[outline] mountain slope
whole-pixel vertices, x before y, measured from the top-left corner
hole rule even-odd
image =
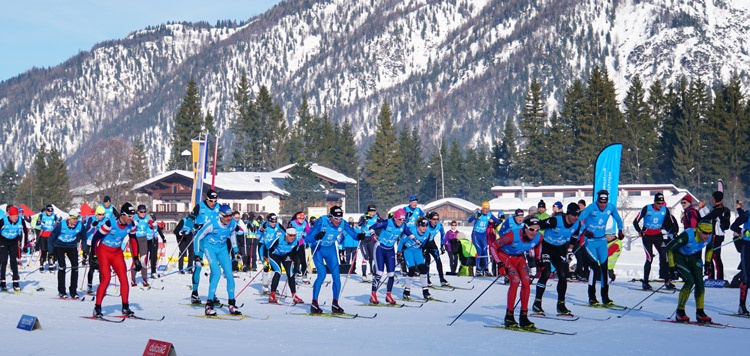
[[[144,137],[153,173],[163,170],[168,159],[172,121],[190,76],[198,82],[204,107],[216,116],[225,154],[231,153],[230,121],[232,117],[232,95],[243,71],[255,88],[266,84],[291,121],[303,94],[307,94],[310,105],[317,112],[327,111],[333,120],[351,119],[360,147],[367,147],[373,135],[378,108],[385,100],[391,104],[397,125],[420,125],[428,153],[440,139],[459,139],[464,145],[489,144],[499,135],[506,117],[515,116],[533,77],[539,77],[546,95],[549,113],[558,108],[564,91],[575,78],[584,78],[593,66],[605,64],[622,99],[632,75],[639,74],[647,86],[656,79],[671,83],[681,76],[700,77],[713,86],[737,72],[747,88],[750,63],[747,34],[750,29],[750,6],[739,0],[685,2],[666,0],[634,1],[522,0],[414,1],[292,0],[283,2],[240,27],[211,27],[204,24],[169,24],[134,32],[125,39],[102,43],[55,68],[30,71],[0,84],[0,121],[3,125],[1,153],[23,158],[27,167],[35,149],[43,143],[57,147],[74,168],[81,156],[97,139],[113,136]]]

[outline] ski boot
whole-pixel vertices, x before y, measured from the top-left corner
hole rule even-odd
[[[407,300],[411,300],[410,293],[410,289],[406,288],[408,289],[404,289],[402,297],[402,299]]]
[[[338,303],[338,299],[333,299],[332,304],[332,313],[335,314],[344,314],[344,309],[340,307]]]
[[[642,280],[642,289],[645,290],[653,290],[652,286],[650,285],[648,281],[644,280],[643,282]]]
[[[532,309],[532,311],[536,314],[545,315],[545,313],[542,307],[542,304],[540,299],[536,299],[533,304]]]
[[[129,317],[134,316],[134,312],[129,308],[129,304],[127,303],[123,303],[122,306],[122,315],[125,317]]]
[[[519,326],[522,328],[530,329],[534,328],[534,323],[529,320],[528,317],[528,311],[526,310],[522,310],[520,314],[519,321]]]
[[[56,296],[60,299],[66,299],[68,298],[67,294],[63,293],[58,293],[58,296]]]
[[[738,314],[746,316],[750,316],[750,313],[746,307],[745,304],[740,304],[738,310]]]
[[[142,286],[147,289],[150,289],[150,285],[145,279],[142,283]]]
[[[595,288],[594,286],[589,285],[588,287],[589,305],[594,306],[599,305],[599,303],[596,297]]]
[[[564,301],[558,301],[557,306],[557,311],[559,315],[572,315],[572,312],[568,309],[567,309]]]
[[[445,287],[450,286],[450,284],[447,280],[443,279],[442,279],[440,283],[440,284],[442,284],[440,285]]]
[[[8,291],[7,286],[5,281],[0,281],[0,291],[6,292]]]
[[[428,289],[427,288],[423,288],[423,297],[425,300],[429,300],[432,299],[432,298]]]
[[[15,292],[20,292],[21,290],[20,285],[18,280],[14,280],[12,283],[13,288]]]
[[[392,296],[392,295],[389,291],[386,295],[386,302],[391,305],[395,305],[396,303],[396,302]]]
[[[131,280],[131,287],[135,287],[137,286],[137,282],[135,280]]]
[[[101,309],[101,305],[97,304],[96,304],[93,311],[92,315],[96,318],[100,318],[103,317],[102,311]]]
[[[684,309],[677,309],[676,312],[675,316],[675,320],[679,322],[689,322],[690,320],[688,316],[686,314]]]
[[[668,280],[666,280],[664,285],[664,289],[671,290],[675,290],[677,289],[675,285]]]
[[[241,310],[240,312],[239,307],[236,306],[236,300],[234,299],[229,299],[228,304],[229,302],[229,313],[233,315],[242,315]]]
[[[310,314],[322,314],[322,310],[320,308],[318,304],[318,301],[314,299],[315,300],[312,300],[310,307]]]
[[[92,284],[88,284],[87,287],[86,294],[90,295],[94,295],[95,294],[93,289],[93,285]]]
[[[608,296],[608,291],[609,287],[610,286],[606,285],[605,286],[601,288],[602,302],[605,305],[610,306],[614,305],[614,302]]]
[[[276,292],[274,291],[272,291],[269,296],[268,299],[268,303],[271,304],[277,304],[278,302],[277,298],[276,297]]]
[[[299,298],[295,292],[292,296],[294,305],[295,304],[304,304],[304,302],[300,297]]]
[[[518,327],[518,324],[515,319],[513,313],[513,311],[508,310],[507,312],[506,310],[506,315],[504,321],[504,326],[510,328],[514,327]]]
[[[707,316],[704,311],[703,309],[697,309],[696,312],[696,321],[700,322],[701,323],[711,323],[712,321],[711,317]]]
[[[378,300],[376,292],[371,292],[370,303],[373,304],[379,304],[379,300]]]
[[[197,291],[193,291],[191,294],[191,304],[198,305],[202,304],[202,303]]]
[[[205,306],[205,315],[208,316],[216,316],[217,314],[213,307],[213,302],[212,300],[208,300]]]

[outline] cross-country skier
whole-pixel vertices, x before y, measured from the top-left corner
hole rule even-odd
[[[58,297],[63,298],[67,298],[65,286],[65,281],[67,265],[65,257],[70,261],[71,273],[69,292],[71,298],[78,298],[77,291],[77,286],[79,262],[78,257],[79,253],[78,249],[78,245],[80,241],[86,238],[86,232],[81,221],[79,221],[79,209],[70,209],[68,219],[60,222],[56,225],[50,236],[50,240],[58,263],[58,270],[57,274],[58,282]]]
[[[422,250],[422,246],[431,241],[431,234],[428,227],[429,223],[425,217],[419,217],[416,223],[416,233],[408,236],[402,236],[399,242],[398,249],[402,253],[408,269],[408,276],[405,283],[404,290],[404,299],[409,299],[412,280],[419,271],[423,295],[423,299],[430,299],[427,277],[428,271]],[[390,291],[386,295],[386,302],[390,304],[397,304],[392,297]]]
[[[296,283],[293,270],[293,265],[299,249],[304,249],[304,245],[300,245],[301,236],[295,228],[291,227],[286,230],[285,234],[282,238],[278,238],[270,245],[270,264],[274,273],[271,284],[271,291],[268,300],[269,303],[278,303],[276,296],[276,292],[280,279],[282,265],[286,273],[287,280],[292,296],[293,304],[304,303],[301,298],[297,296],[296,289]]]
[[[579,210],[579,206],[575,203],[570,203],[567,207],[566,215],[557,215],[545,220],[540,221],[540,228],[545,230],[542,243],[542,253],[539,259],[542,263],[537,265],[541,270],[541,274],[536,285],[536,290],[535,299],[532,310],[536,313],[545,314],[542,305],[542,298],[546,288],[546,284],[551,273],[551,267],[554,267],[557,274],[557,310],[558,314],[571,314],[570,310],[566,309],[565,300],[567,288],[567,278],[568,266],[567,259],[569,242],[579,234],[580,223],[578,222]]]
[[[113,269],[121,285],[122,315],[131,316],[135,314],[129,307],[129,287],[126,270],[126,265],[123,254],[124,246],[129,243],[136,271],[140,271],[142,267],[138,254],[138,244],[135,234],[136,228],[132,221],[135,214],[135,208],[127,201],[121,208],[117,219],[107,220],[99,227],[92,240],[92,247],[95,251],[91,258],[95,255],[98,260],[100,273],[100,283],[97,290],[96,299],[93,315],[97,317],[102,317],[101,305],[111,278],[111,269]]]
[[[528,318],[528,304],[530,293],[530,276],[525,254],[529,252],[536,256],[540,256],[541,239],[539,219],[535,217],[527,219],[522,229],[512,230],[501,236],[490,246],[489,250],[494,260],[498,262],[502,262],[506,269],[510,282],[508,291],[506,312],[504,323],[506,327],[514,327],[519,326],[514,317],[514,307],[519,284],[521,285],[520,298],[520,306],[521,310],[519,320],[521,328],[530,328],[535,326]]]
[[[13,287],[15,291],[20,291],[19,278],[17,259],[17,252],[20,238],[23,234],[24,222],[19,217],[18,208],[14,206],[9,206],[7,214],[0,219],[0,290],[7,291],[6,280],[5,282],[6,272],[6,267],[9,261],[13,277]]]
[[[668,242],[665,235],[662,233],[663,229],[671,230],[671,214],[668,208],[664,206],[665,202],[663,193],[656,193],[654,197],[654,203],[644,206],[634,220],[633,225],[643,241],[644,251],[646,255],[643,272],[642,287],[645,291],[653,289],[649,283],[651,267],[654,256],[653,247],[655,247],[658,254],[659,262],[659,278],[664,280],[667,289],[677,289],[669,280],[670,276],[666,258],[665,247]],[[639,226],[642,219],[643,221],[643,227]]]
[[[366,281],[368,265],[370,273],[374,278],[375,274],[375,261],[374,257],[375,239],[366,238],[360,241],[360,251],[362,252],[363,260],[367,262],[362,264],[362,271],[363,281]],[[360,218],[357,225],[361,232],[368,232],[372,226],[381,221],[384,221],[377,212],[377,207],[373,204],[369,204],[367,207],[367,212],[362,216]]]
[[[690,320],[685,311],[685,306],[693,286],[695,286],[696,321],[704,323],[711,323],[711,318],[704,313],[704,303],[705,289],[702,277],[703,277],[701,254],[703,248],[710,244],[712,238],[713,226],[710,220],[701,220],[695,229],[691,228],[686,229],[667,245],[669,264],[677,267],[684,281],[684,285],[679,294],[676,315],[676,320],[682,322],[687,322]],[[711,249],[707,249],[707,258],[711,258]]]
[[[270,292],[268,274],[271,270],[269,261],[270,257],[269,249],[274,241],[284,236],[285,232],[282,226],[278,222],[278,216],[274,213],[267,214],[266,222],[264,222],[260,229],[259,243],[260,245],[259,252],[259,256],[263,262],[263,269],[261,273],[263,293]]]
[[[210,281],[205,311],[205,315],[217,315],[213,307],[216,299],[215,294],[222,270],[226,281],[229,309],[230,314],[240,315],[241,313],[236,305],[235,294],[235,284],[232,272],[231,258],[227,249],[227,240],[230,241],[236,259],[240,258],[236,241],[236,223],[232,217],[233,210],[226,204],[222,204],[219,208],[219,217],[205,222],[204,226],[195,234],[194,245],[195,263],[200,266],[203,262],[201,255],[205,257],[209,264],[210,272]]]
[[[746,304],[748,284],[750,280],[750,215],[747,210],[740,209],[740,203],[738,203],[738,217],[731,226],[733,233],[735,247],[740,254],[740,268],[742,276],[742,283],[740,284],[739,303],[738,313],[743,315],[750,316]]]
[[[219,212],[218,197],[218,193],[212,189],[211,189],[206,192],[206,196],[205,200],[197,204],[190,214],[195,217],[194,219],[194,226],[193,251],[203,251],[199,246],[195,246],[195,236],[200,229],[207,223],[218,219]],[[194,264],[192,279],[191,303],[196,304],[201,304],[201,301],[198,295],[198,290],[202,265],[198,264]],[[202,254],[195,257],[203,258]],[[189,260],[194,261],[193,256]]]
[[[393,213],[393,217],[379,222],[371,226],[367,233],[375,240],[374,256],[376,269],[372,284],[370,303],[378,304],[377,293],[377,289],[380,287],[384,272],[387,273],[386,291],[388,296],[391,294],[395,278],[396,252],[396,245],[402,235],[409,237],[413,235],[412,231],[405,223],[406,214],[404,209],[398,209]],[[404,295],[405,298],[410,295]]]
[[[596,195],[597,199],[595,203],[584,208],[579,217],[584,229],[583,236],[585,240],[584,245],[589,262],[590,270],[588,281],[588,288],[589,304],[594,305],[599,303],[596,298],[595,281],[599,279],[601,288],[602,302],[608,305],[613,305],[614,303],[610,298],[608,292],[609,288],[608,279],[608,254],[606,234],[606,224],[611,216],[614,220],[616,225],[618,238],[622,240],[625,237],[622,231],[623,227],[623,222],[614,205],[609,203],[609,192],[605,190],[599,190]]]
[[[427,220],[429,224],[427,228],[428,234],[428,240],[424,242],[422,248],[424,252],[424,257],[427,268],[427,281],[428,285],[431,285],[429,274],[431,260],[434,258],[441,286],[447,286],[449,285],[448,281],[444,278],[443,266],[440,255],[445,253],[445,250],[440,241],[444,239],[445,233],[443,225],[440,221],[440,215],[434,211],[427,214]],[[440,244],[440,249],[438,249],[438,244]]]
[[[308,232],[305,242],[312,244],[313,253],[312,258],[318,274],[313,286],[313,298],[310,308],[310,313],[316,314],[323,313],[319,307],[318,300],[319,293],[327,274],[326,269],[329,268],[332,276],[332,288],[333,294],[332,309],[332,313],[337,314],[345,313],[338,303],[341,283],[340,278],[339,263],[336,242],[341,243],[344,234],[360,239],[365,235],[359,234],[347,223],[342,224],[343,216],[343,209],[339,206],[333,206],[330,210],[330,214],[319,218]]]
[[[497,225],[502,224],[502,221],[493,215],[490,211],[490,203],[486,201],[481,204],[481,212],[478,208],[473,215],[468,220],[469,224],[473,222],[473,229],[471,238],[479,254],[477,258],[476,272],[476,276],[488,276],[491,274],[487,271],[488,259],[488,251],[486,231],[489,221],[493,221]]]

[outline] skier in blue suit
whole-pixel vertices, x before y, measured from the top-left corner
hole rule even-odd
[[[612,305],[615,303],[609,298],[608,291],[608,280],[607,276],[608,268],[608,251],[606,235],[606,224],[610,217],[614,218],[618,232],[618,237],[621,241],[624,237],[622,230],[623,226],[623,222],[614,205],[609,203],[609,193],[605,190],[600,190],[597,194],[597,201],[583,209],[578,219],[581,223],[583,227],[583,238],[586,240],[584,244],[590,267],[588,293],[589,297],[589,304],[594,305],[599,304],[595,292],[595,280],[599,278],[601,286],[602,302],[607,305]]]
[[[398,209],[394,213],[392,218],[378,222],[370,227],[369,234],[375,241],[374,255],[376,268],[375,276],[373,279],[370,303],[378,305],[377,290],[381,283],[380,281],[385,269],[388,278],[386,300],[392,298],[391,294],[395,278],[396,245],[403,234],[409,238],[413,237],[413,231],[404,223],[406,216],[404,209]],[[380,231],[376,238],[375,231]]]
[[[305,242],[312,244],[313,253],[312,257],[318,274],[313,286],[313,299],[311,303],[310,310],[310,314],[319,314],[323,311],[319,308],[318,301],[318,297],[323,283],[327,274],[326,268],[330,269],[333,281],[332,286],[333,292],[332,313],[337,314],[343,314],[344,310],[338,304],[341,283],[340,282],[339,263],[336,243],[342,243],[343,233],[361,240],[365,234],[359,234],[348,224],[342,223],[343,217],[343,209],[339,206],[333,206],[330,210],[330,214],[317,219],[312,227],[308,232],[305,238]]]
[[[213,308],[215,299],[215,293],[222,271],[226,280],[228,297],[229,310],[231,314],[240,315],[241,313],[236,305],[235,296],[235,284],[232,272],[232,265],[226,242],[230,241],[236,259],[240,258],[236,240],[236,222],[232,216],[234,211],[226,204],[222,204],[219,208],[219,218],[205,222],[203,226],[195,236],[194,245],[195,260],[196,265],[202,265],[202,254],[208,260],[211,273],[207,302],[205,308],[205,315],[217,315]]]
[[[469,224],[473,222],[472,240],[479,255],[477,258],[476,276],[489,276],[490,274],[487,269],[489,253],[486,232],[490,221],[494,221],[495,225],[499,225],[503,222],[490,212],[490,203],[486,201],[481,204],[481,212],[478,208],[474,214],[468,220]]]

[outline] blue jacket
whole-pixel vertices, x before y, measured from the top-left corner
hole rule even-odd
[[[414,234],[405,222],[401,226],[397,226],[392,218],[387,220],[383,220],[371,226],[369,231],[380,230],[377,240],[379,244],[385,247],[393,247],[395,246],[402,234],[408,237],[413,237]]]
[[[202,244],[213,245],[226,245],[226,241],[230,240],[232,247],[234,253],[238,252],[238,249],[236,239],[236,222],[233,218],[227,225],[222,224],[219,219],[217,219],[207,223],[199,230],[194,239],[194,252],[196,255],[200,255]]]
[[[316,220],[316,221],[312,227],[308,232],[305,238],[305,243],[316,243],[323,247],[327,247],[334,246],[336,242],[341,243],[344,235],[345,234],[356,239],[357,233],[349,224],[342,219],[337,227],[333,226],[330,215],[326,215]],[[314,236],[322,231],[326,234],[320,240],[316,240]]]
[[[65,248],[77,248],[79,242],[86,237],[86,231],[83,226],[83,223],[79,220],[73,228],[69,228],[67,220],[60,221],[55,227],[50,236],[50,241],[54,247]]]
[[[618,230],[623,230],[623,222],[614,205],[610,203],[607,204],[604,210],[600,210],[597,203],[592,203],[584,208],[579,217],[579,221],[581,221],[584,229],[593,233],[594,238],[605,238],[607,222],[611,216],[616,224]]]

